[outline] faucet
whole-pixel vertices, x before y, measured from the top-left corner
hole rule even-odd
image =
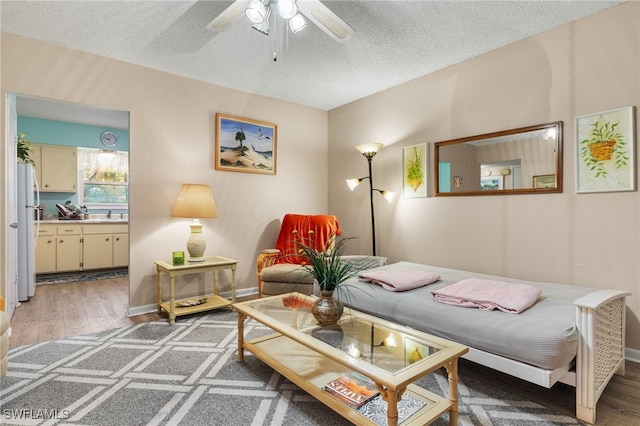
[[[112,210],[108,210],[107,217],[109,219],[111,219],[112,214]]]

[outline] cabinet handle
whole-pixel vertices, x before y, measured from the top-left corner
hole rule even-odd
[[[110,241],[110,238],[106,238],[105,241],[108,241],[106,242]]]
[[[121,239],[118,237],[117,236],[116,241],[119,241]]]
[[[47,184],[45,184],[44,187],[47,188],[50,186]]]
[[[47,240],[47,244],[50,244],[54,241],[51,240]]]
[[[65,240],[59,240],[59,242],[61,245],[64,241]]]

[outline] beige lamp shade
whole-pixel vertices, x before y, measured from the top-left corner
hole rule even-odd
[[[194,219],[190,226],[191,230],[189,238],[187,242],[187,249],[189,253],[189,262],[200,262],[205,260],[204,255],[206,248],[206,241],[202,233],[202,225],[199,221],[200,218],[215,218],[218,216],[217,211],[211,190],[208,185],[196,184],[183,184],[182,188],[175,202],[171,215],[174,217],[185,217]]]
[[[198,184],[183,184],[180,192],[174,204],[171,216],[175,217],[198,218],[214,218],[218,217],[217,211],[211,190],[208,185]]]

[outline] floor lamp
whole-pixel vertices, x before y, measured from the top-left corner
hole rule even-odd
[[[355,147],[368,161],[368,176],[360,178],[347,179],[347,185],[352,192],[363,180],[368,179],[369,181],[370,203],[372,232],[372,248],[373,256],[376,256],[375,220],[373,197],[373,192],[377,191],[390,203],[392,202],[395,196],[395,192],[377,189],[373,187],[372,172],[372,160],[379,149],[383,147],[383,144],[379,143],[372,143],[368,144],[362,144]]]

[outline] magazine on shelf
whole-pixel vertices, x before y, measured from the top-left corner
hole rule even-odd
[[[350,374],[342,376],[326,384],[323,389],[335,396],[346,404],[354,408],[359,408],[379,394],[373,381],[366,377],[356,372],[351,372]]]
[[[387,404],[380,395],[378,395],[360,407],[356,409],[360,414],[365,416],[374,422],[381,426],[388,426],[387,409]],[[398,401],[398,423],[399,425],[406,421],[414,414],[427,404],[427,402],[423,400],[414,397],[405,392],[400,401]]]

